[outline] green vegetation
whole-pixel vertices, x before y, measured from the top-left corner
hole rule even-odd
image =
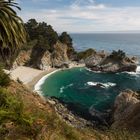
[[[54,46],[58,41],[62,42],[62,43],[67,45],[67,52],[69,59],[75,53],[74,49],[72,45],[72,40],[70,36],[65,32],[63,32],[59,37],[56,31],[54,30],[52,26],[47,24],[48,23],[42,22],[38,22],[34,19],[30,19],[25,25],[27,31],[29,35],[28,38],[28,43],[26,45],[28,50],[32,49],[31,59],[29,63],[29,65],[31,65],[36,68],[38,68],[37,62],[38,63],[39,63],[41,58],[42,58],[45,52],[48,51],[51,53],[54,51]]]
[[[73,47],[72,39],[68,33],[67,32],[63,32],[59,37],[59,39],[62,43],[67,44],[68,48],[68,56],[70,59],[73,55],[77,54],[76,53]]]
[[[50,50],[57,41],[58,39],[58,35],[56,31],[55,32],[51,25],[47,25],[47,23],[43,22],[39,22],[39,23],[34,19],[30,19],[25,25],[27,31],[29,35],[28,42],[36,40],[37,41],[37,45],[39,45],[39,47],[45,48],[49,50]]]
[[[125,130],[107,130],[107,132],[105,132],[105,134],[108,138],[108,140],[139,140],[140,138],[140,137],[139,133],[130,132],[130,131],[123,129]]]
[[[0,51],[1,59],[5,62],[6,66],[10,66],[13,60],[14,59],[11,59],[13,56],[17,51],[26,41],[26,33],[23,22],[20,17],[18,17],[16,13],[13,9],[13,8],[17,8],[20,9],[16,3],[11,0],[12,1],[1,0],[0,3]]]
[[[115,59],[119,60],[123,60],[126,56],[125,52],[121,51],[123,50],[119,50],[117,51],[113,51],[109,57]]]
[[[0,66],[0,87],[5,87],[9,85],[11,80],[10,81],[9,75],[4,72]]]
[[[77,58],[78,60],[85,59],[92,55],[96,54],[96,51],[93,49],[88,49],[85,51],[77,53]]]

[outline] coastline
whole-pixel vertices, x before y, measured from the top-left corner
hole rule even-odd
[[[33,78],[33,80],[31,82],[27,83],[27,85],[30,89],[39,93],[40,95],[39,91],[40,93],[39,88],[43,83],[45,79],[46,81],[46,78],[52,74],[54,74],[56,72],[63,70],[65,70],[78,67],[83,67],[86,65],[82,64],[77,64],[79,65],[75,64],[72,63],[69,68],[50,68],[50,70],[49,71],[45,71],[39,75]]]
[[[58,70],[59,69],[53,68],[48,69],[50,70],[41,71],[43,72],[39,74],[33,78],[30,82],[26,83],[26,85],[30,90],[34,91],[34,88],[37,83],[45,76],[54,72]]]
[[[23,66],[19,66],[15,69],[8,71],[10,70],[5,70],[4,68],[5,73],[9,74],[11,79],[15,81],[21,82],[22,83],[29,89],[33,91],[34,91],[35,84],[36,85],[43,77],[47,77],[47,76],[54,73],[55,71],[69,69],[79,67],[85,67],[85,64],[73,63],[72,62],[69,66],[69,68],[49,68],[46,70],[39,70],[34,68]]]

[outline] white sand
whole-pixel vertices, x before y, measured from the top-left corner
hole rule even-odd
[[[20,66],[15,69],[11,71],[10,70],[10,75],[12,79],[17,80],[18,79],[24,83],[25,84],[26,84],[33,80],[33,78],[37,76],[43,72],[42,70],[38,70],[33,68],[22,66]]]
[[[10,74],[10,76],[13,80],[17,80],[18,79],[23,82],[23,84],[27,85],[31,90],[34,90],[34,87],[42,77],[47,76],[49,74],[54,72],[55,70],[56,72],[56,68],[50,68],[47,70],[38,70],[33,68],[22,66],[17,67],[16,69],[9,71],[5,70],[6,73]],[[70,68],[77,67],[84,67],[84,65],[82,64],[72,63],[70,66]]]

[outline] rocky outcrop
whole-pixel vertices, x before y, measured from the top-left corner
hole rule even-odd
[[[64,44],[60,42],[58,42],[54,45],[54,49],[52,53],[51,53],[48,51],[45,52],[43,56],[39,62],[38,67],[43,70],[44,70],[50,67],[65,67],[66,65],[66,68],[69,61],[69,59],[67,53],[67,45]]]
[[[22,50],[18,55],[14,63],[13,62],[13,67],[12,68],[14,69],[18,67],[19,66],[23,66],[24,65],[30,60],[31,50],[28,51]]]
[[[69,59],[67,53],[68,48],[67,45],[64,44],[60,42],[57,42],[54,46],[54,50],[51,55],[52,65],[54,67],[58,67],[64,64],[64,63],[68,63]]]
[[[42,70],[45,70],[52,66],[51,57],[51,53],[48,51],[46,51],[41,59],[38,64],[38,68]]]
[[[41,48],[37,48],[33,50],[25,51],[24,50],[20,52],[16,60],[13,65],[13,68],[16,68],[18,66],[26,65],[37,68],[43,70],[45,70],[49,68],[50,67],[68,67],[69,65],[69,60],[67,52],[68,48],[67,45],[62,43],[58,41],[53,47],[53,51],[51,52],[47,50],[41,50]]]
[[[127,90],[123,92],[118,95],[115,101],[114,108],[114,113],[113,117],[114,121],[112,125],[112,128],[126,128],[134,130],[140,130],[140,97],[139,99],[140,95],[139,94],[130,90]]]
[[[114,50],[114,52],[108,55],[109,54],[103,55],[101,55],[97,54],[88,58],[87,58],[85,62],[87,67],[94,71],[110,72],[113,73],[128,71],[129,72],[135,72],[137,67],[136,61],[137,60],[133,58],[135,57],[130,58],[130,57],[125,56],[125,54],[120,54],[120,52],[123,53],[122,51],[115,52]]]
[[[56,112],[59,116],[63,120],[70,125],[77,128],[87,128],[85,127],[89,126],[91,127],[95,125],[91,122],[79,116],[78,116],[69,110],[66,104],[60,102],[58,99],[54,98],[47,98],[47,100],[46,98],[47,102],[53,106]]]

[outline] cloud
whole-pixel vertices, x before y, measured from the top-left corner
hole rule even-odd
[[[31,18],[35,18],[39,21],[44,21],[52,25],[57,31],[61,32],[65,30],[71,32],[91,32],[100,31],[129,30],[140,30],[140,7],[125,7],[121,8],[117,7],[112,7],[102,4],[98,4],[93,0],[89,0],[85,1],[81,0],[75,0],[71,5],[64,8],[52,9],[43,9],[33,10],[29,12],[25,11],[22,12],[24,13],[20,13],[24,20],[26,21]]]

